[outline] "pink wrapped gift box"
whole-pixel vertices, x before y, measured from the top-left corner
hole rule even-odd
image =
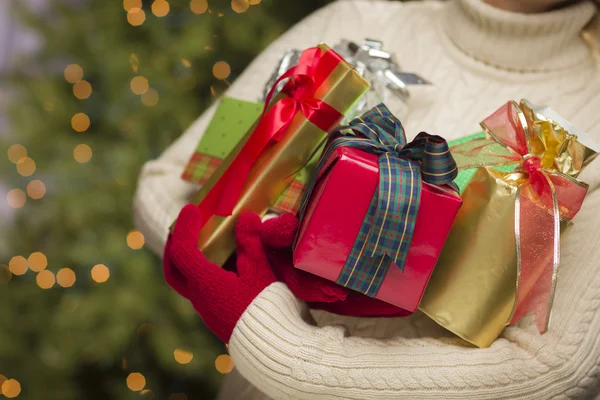
[[[318,181],[312,193],[294,249],[294,265],[298,268],[332,281],[337,280],[350,253],[379,182],[379,168],[377,155],[348,147],[340,147],[330,156],[326,173]],[[422,181],[421,200],[417,215],[414,233],[403,270],[390,264],[380,288],[374,297],[381,300],[412,312],[416,310],[447,237],[454,219],[462,203],[459,194],[448,185],[432,185]]]

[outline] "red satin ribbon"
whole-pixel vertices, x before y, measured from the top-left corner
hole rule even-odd
[[[200,204],[202,224],[206,223],[213,215],[226,216],[231,214],[241,195],[252,167],[262,152],[271,144],[280,141],[296,114],[300,112],[312,123],[322,130],[326,132],[339,122],[343,115],[338,111],[323,101],[314,97],[316,91],[339,64],[343,62],[343,58],[333,51],[328,49],[323,54],[321,48],[310,48],[303,52],[297,66],[291,68],[277,80],[267,97],[261,118],[253,133],[233,162]],[[269,108],[272,97],[279,82],[289,78],[282,91],[289,96],[279,100]]]

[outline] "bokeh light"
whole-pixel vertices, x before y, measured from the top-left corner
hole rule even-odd
[[[246,11],[249,7],[249,5],[248,0],[232,0],[231,2],[231,6],[233,10],[237,13],[242,13]]]
[[[248,0],[248,3],[251,5],[256,5],[260,4],[261,0]]]
[[[174,352],[174,357],[177,362],[181,364],[187,364],[191,362],[193,358],[193,353],[191,352],[180,349],[175,349]]]
[[[16,398],[21,392],[21,386],[19,382],[17,380],[13,379],[6,379],[2,384],[0,388],[0,393],[4,395],[7,398]]]
[[[82,100],[90,97],[92,93],[92,87],[90,83],[84,80],[83,80],[76,82],[73,88],[73,93],[75,97]]]
[[[63,268],[58,271],[58,272],[56,276],[58,284],[62,287],[67,288],[73,286],[76,280],[76,276],[74,271],[72,269],[68,268]]]
[[[85,163],[89,161],[92,157],[92,151],[91,147],[86,144],[78,144],[73,151],[73,156],[76,161],[80,163]]]
[[[22,256],[13,256],[9,262],[9,269],[12,274],[17,275],[22,275],[26,273],[28,269],[28,267],[27,260]]]
[[[11,189],[7,194],[6,199],[7,197],[7,202],[10,207],[16,209],[21,208],[25,205],[26,201],[26,196],[25,192],[20,189]]]
[[[202,14],[206,12],[208,8],[208,5],[207,0],[191,0],[190,4],[190,8],[193,13],[198,14]]]
[[[133,230],[128,233],[127,238],[127,243],[130,248],[135,250],[140,249],[142,248],[145,242],[145,240],[144,236],[141,232],[136,230]]]
[[[2,385],[8,378],[7,379],[4,375],[0,374],[0,394],[2,394],[1,385],[2,387]]]
[[[81,80],[83,77],[83,70],[79,65],[75,64],[70,64],[65,68],[64,72],[64,76],[67,81],[74,84]]]
[[[23,145],[19,144],[15,144],[11,146],[10,146],[7,152],[8,157],[10,161],[14,164],[16,164],[22,159],[26,157],[27,157],[27,153],[26,149]]]
[[[103,264],[98,264],[93,267],[91,271],[91,275],[93,280],[98,283],[102,283],[106,282],[109,278],[110,274],[108,267]]]
[[[123,0],[123,6],[125,10],[125,11],[129,11],[134,8],[141,8],[142,6],[142,0]]]
[[[136,73],[138,72],[139,68],[139,60],[138,56],[134,53],[130,54],[130,64],[133,72]]]
[[[89,117],[84,113],[77,113],[72,117],[71,122],[72,129],[78,132],[84,132],[89,128],[91,123]]]
[[[159,95],[158,93],[155,89],[151,88],[148,91],[141,96],[141,100],[144,105],[150,107],[155,106],[159,101]]]
[[[221,80],[225,79],[230,75],[231,71],[231,69],[228,63],[223,61],[219,61],[214,64],[213,69],[213,74],[216,78]]]
[[[16,165],[17,171],[21,176],[26,176],[24,177],[30,176],[34,173],[36,169],[36,165],[34,160],[28,157],[23,157],[18,161]]]
[[[188,59],[184,58],[183,57],[181,61],[182,63],[186,68],[190,68],[191,67],[191,63]]]
[[[47,267],[48,263],[47,258],[43,253],[39,252],[35,252],[31,254],[30,255],[27,260],[29,267],[32,271],[39,272],[43,270]]]
[[[140,373],[134,372],[136,373],[130,373],[127,378],[127,385],[130,390],[135,391],[140,391],[145,387],[146,383],[145,377]]]
[[[215,366],[218,372],[225,374],[230,373],[233,369],[234,365],[233,361],[229,355],[225,354],[218,356],[215,361]]]
[[[148,91],[149,87],[149,83],[147,79],[145,77],[141,76],[136,76],[131,80],[130,85],[132,92],[138,95],[142,95]]]
[[[39,287],[43,289],[49,289],[53,287],[56,281],[54,274],[50,271],[48,270],[44,270],[40,272],[39,272],[36,277],[36,282]]]
[[[46,187],[44,183],[42,181],[38,180],[33,180],[28,183],[27,188],[27,193],[29,197],[36,200],[44,197],[46,193]]]
[[[143,24],[145,20],[145,12],[140,8],[132,8],[128,11],[127,18],[128,22],[133,26],[139,26]]]
[[[155,0],[152,4],[151,8],[154,15],[158,17],[162,17],[166,16],[169,12],[170,10],[170,6],[168,2],[164,0]]]

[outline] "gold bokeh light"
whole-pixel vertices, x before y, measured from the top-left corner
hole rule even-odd
[[[39,287],[43,289],[49,289],[53,287],[56,281],[55,276],[51,271],[47,270],[43,270],[37,274],[36,278],[36,282]]]
[[[46,193],[46,187],[44,183],[42,181],[38,180],[33,180],[27,184],[27,193],[29,197],[35,200],[36,200],[40,199],[44,197]]]
[[[21,385],[17,380],[13,379],[8,379],[1,383],[0,390],[0,394],[3,394],[7,398],[14,398],[18,397],[21,392]]]
[[[74,285],[76,281],[76,277],[75,273],[72,269],[68,268],[63,268],[58,271],[58,272],[56,276],[58,284],[65,289]]]
[[[213,75],[218,79],[223,80],[230,76],[231,70],[231,69],[228,63],[224,61],[219,61],[214,64],[213,69]]]
[[[154,15],[158,17],[162,17],[166,16],[169,12],[170,11],[170,7],[169,3],[165,0],[155,0],[152,4],[151,8]]]
[[[232,0],[231,2],[231,6],[233,10],[237,13],[242,13],[248,10],[249,6],[249,4],[248,0]]]
[[[9,262],[9,269],[12,274],[17,275],[22,275],[26,273],[28,269],[28,264],[26,259],[22,256],[13,256]]]
[[[8,192],[6,197],[8,205],[12,208],[16,209],[21,208],[25,205],[26,201],[26,195],[24,191],[20,189],[13,189]]]
[[[143,24],[145,20],[145,12],[140,8],[134,7],[129,10],[127,15],[127,19],[129,23],[133,26],[139,26]]]
[[[110,274],[110,272],[107,266],[103,264],[98,264],[93,267],[91,271],[91,275],[93,280],[98,283],[102,283],[106,282],[109,278]]]
[[[158,93],[155,89],[151,88],[148,91],[141,96],[141,100],[144,105],[150,107],[157,105],[159,101],[159,95]]]
[[[92,157],[92,151],[91,147],[86,144],[78,144],[73,151],[73,156],[76,161],[80,163],[84,163],[89,162]]]
[[[125,11],[129,11],[134,8],[141,8],[142,6],[142,0],[123,0],[123,6],[125,10]]]
[[[79,65],[75,64],[70,64],[65,68],[64,72],[64,76],[67,81],[74,84],[81,80],[83,77],[83,70]]]
[[[140,373],[135,372],[129,374],[126,381],[127,381],[127,385],[130,390],[135,391],[140,391],[145,387],[146,383],[145,377]]]
[[[177,362],[181,364],[187,364],[191,362],[193,358],[193,353],[182,349],[175,349],[174,352],[174,357]]]
[[[191,0],[190,4],[190,8],[193,13],[198,14],[202,14],[206,12],[208,8],[208,5],[207,0]]]
[[[223,373],[221,374],[226,374],[230,373],[233,369],[234,365],[233,361],[229,355],[225,354],[218,356],[215,361],[215,366],[218,372]]]
[[[132,79],[130,83],[130,87],[133,93],[138,95],[142,95],[148,91],[149,87],[149,83],[147,79],[145,77],[141,76],[137,76]]]
[[[75,97],[82,100],[90,97],[92,93],[92,87],[90,83],[84,80],[81,80],[74,84],[73,89],[73,93]]]
[[[21,176],[26,176],[24,177],[30,176],[34,173],[36,169],[36,165],[34,160],[28,157],[23,157],[18,161],[16,165],[17,171]]]
[[[132,249],[136,250],[140,249],[144,246],[145,240],[144,236],[140,231],[136,230],[133,230],[128,233],[127,238],[127,245]]]
[[[27,157],[27,151],[25,147],[23,145],[19,144],[15,144],[11,146],[10,146],[7,152],[8,157],[10,161],[14,164],[16,164],[22,159],[26,157]]]
[[[71,122],[72,129],[78,132],[85,132],[89,128],[91,123],[89,117],[84,113],[77,113],[72,117]]]
[[[42,252],[35,252],[31,254],[30,255],[27,260],[29,267],[32,271],[39,272],[43,270],[47,267],[48,263],[47,258]]]

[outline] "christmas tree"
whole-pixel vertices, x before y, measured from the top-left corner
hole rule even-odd
[[[157,156],[201,114],[260,51],[296,21],[329,1],[217,0],[154,1],[52,0],[44,13],[30,11],[21,4],[14,14],[44,40],[41,51],[19,58],[2,82],[10,87],[5,111],[9,128],[0,135],[2,185],[8,188],[6,199],[14,217],[0,248],[0,393],[9,398],[57,400],[150,398],[161,399],[212,398],[222,378],[232,367],[225,345],[209,333],[188,302],[176,295],[163,281],[160,260],[144,248],[144,236],[132,227],[131,205],[140,165]]]

